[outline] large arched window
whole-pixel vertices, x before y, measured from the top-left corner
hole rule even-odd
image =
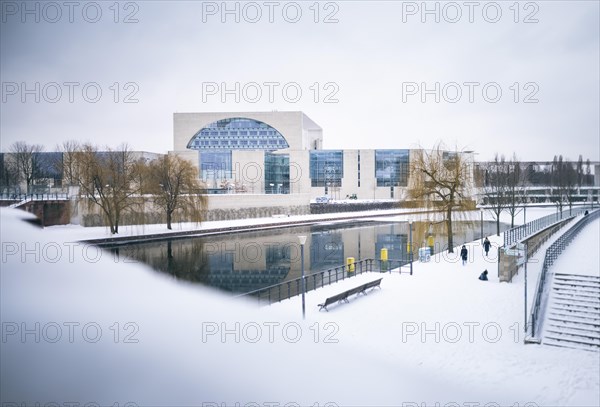
[[[201,150],[264,150],[271,151],[288,148],[289,146],[282,134],[274,128],[263,122],[247,118],[229,118],[217,121],[210,124],[203,128],[194,135],[187,146],[188,149]]]

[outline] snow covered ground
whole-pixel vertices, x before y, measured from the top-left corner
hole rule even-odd
[[[382,274],[364,275],[308,293],[306,300],[307,308],[307,319],[323,324],[334,320],[339,340],[390,362],[426,376],[490,394],[500,391],[502,403],[490,397],[487,401],[507,404],[531,402],[541,406],[600,406],[600,353],[595,353],[523,344],[524,300],[522,278],[510,284],[498,282],[496,259],[490,251],[491,258],[485,258],[477,241],[467,246],[470,250],[470,261],[463,267],[455,254],[439,253],[428,263],[415,263],[412,275],[384,274],[381,291],[375,290],[368,295],[351,299],[350,303],[330,308],[330,312],[319,312],[317,305],[333,294],[379,277]],[[598,244],[598,221],[581,234],[555,266],[554,270],[577,265],[579,269],[598,272],[600,257],[597,250]],[[300,298],[294,298],[268,308],[267,312],[280,312],[284,310],[291,315],[300,311]],[[477,278],[483,269],[488,269],[490,281],[482,282]],[[499,237],[491,237],[493,244],[502,244]],[[587,259],[578,263],[584,251]],[[543,262],[544,249],[538,254]],[[426,398],[426,402],[433,403],[435,398]]]
[[[95,248],[67,243],[82,238],[73,226],[39,229],[19,220],[30,215],[20,211],[2,209],[1,216],[2,264],[0,273],[2,337],[0,352],[0,401],[6,405],[67,405],[71,403],[107,405],[167,406],[276,405],[345,406],[402,405],[408,407],[427,405],[454,406],[600,406],[600,373],[599,354],[523,344],[523,284],[498,284],[495,258],[485,259],[478,243],[470,244],[470,261],[463,267],[455,254],[439,253],[428,263],[414,263],[414,276],[394,274],[362,275],[307,294],[307,318],[303,322],[299,297],[268,307],[257,308],[253,302],[235,300],[202,287],[169,278],[146,267],[99,255]],[[333,293],[383,275],[382,289],[330,308],[330,312],[318,312],[317,304]],[[476,278],[485,267],[490,271],[490,282],[481,282]],[[598,258],[598,250],[588,250],[589,256]]]
[[[552,271],[574,274],[585,275],[600,276],[600,258],[599,254],[600,246],[600,219],[596,219],[595,221],[588,225],[580,232],[576,238],[563,252],[552,267]]]

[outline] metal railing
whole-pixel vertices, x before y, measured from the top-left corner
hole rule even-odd
[[[0,196],[0,200],[23,201],[46,200],[68,200],[69,198],[68,193],[56,193],[22,194],[16,194],[2,193]]]
[[[536,333],[539,337],[541,330],[541,322],[544,316],[543,313],[547,299],[548,284],[546,283],[546,279],[548,270],[563,251],[586,225],[600,216],[600,210],[595,210],[582,218],[564,233],[555,241],[550,246],[546,251],[543,266],[537,282],[536,292],[530,318],[531,334],[531,338],[536,338]]]
[[[408,263],[408,260],[400,259],[380,260],[370,258],[337,267],[305,275],[305,293],[367,272],[386,272],[390,273]],[[259,304],[265,304],[269,305],[301,294],[301,287],[302,277],[296,278],[236,296],[239,297],[255,297]]]
[[[584,212],[587,208],[573,208],[571,211],[567,210],[542,217],[535,220],[508,230],[504,232],[504,247],[507,248],[526,237],[531,235],[555,223],[578,215]]]

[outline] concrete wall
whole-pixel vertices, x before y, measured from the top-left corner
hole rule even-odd
[[[502,248],[498,248],[498,274],[500,282],[510,282],[517,273],[520,266],[517,265],[517,256],[507,255]],[[528,258],[531,258],[533,255],[545,241],[564,226],[572,220],[569,218],[549,227],[523,241],[527,243]]]
[[[308,203],[309,199],[305,194],[296,194],[292,195],[284,194],[271,194],[267,195],[255,194],[225,194],[221,195],[210,195],[208,201],[208,210],[205,216],[205,220],[211,221],[237,219],[256,218],[277,216],[302,215],[310,213],[310,208]]]

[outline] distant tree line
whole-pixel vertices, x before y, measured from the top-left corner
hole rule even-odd
[[[205,188],[198,178],[197,172],[194,166],[186,160],[174,155],[165,155],[153,160],[148,160],[135,154],[125,143],[116,149],[107,148],[102,149],[91,143],[80,143],[76,141],[68,141],[56,147],[56,153],[42,154],[43,150],[42,146],[23,142],[17,142],[10,146],[10,154],[2,154],[0,162],[0,181],[3,193],[20,193],[20,186],[24,184],[28,193],[32,193],[36,187],[44,187],[51,183],[60,185],[77,187],[80,195],[90,207],[98,206],[112,234],[118,233],[124,214],[135,209],[143,213],[149,202],[164,212],[168,229],[172,229],[173,217],[197,222],[201,221],[206,205]]]
[[[539,162],[535,163],[519,161],[515,154],[509,159],[497,154],[493,160],[488,162],[480,163],[475,176],[477,185],[482,189],[483,201],[496,220],[497,233],[500,234],[500,214],[504,211],[508,211],[511,216],[511,227],[514,227],[515,216],[521,211],[524,203],[539,199],[548,200],[554,203],[561,212],[567,205],[570,211],[573,204],[578,198],[580,187],[594,186],[594,177],[592,173],[590,159],[586,160],[585,165],[581,154],[576,162],[564,159],[562,155],[554,156],[553,162]],[[546,189],[542,198],[530,196],[530,187],[542,186]]]

